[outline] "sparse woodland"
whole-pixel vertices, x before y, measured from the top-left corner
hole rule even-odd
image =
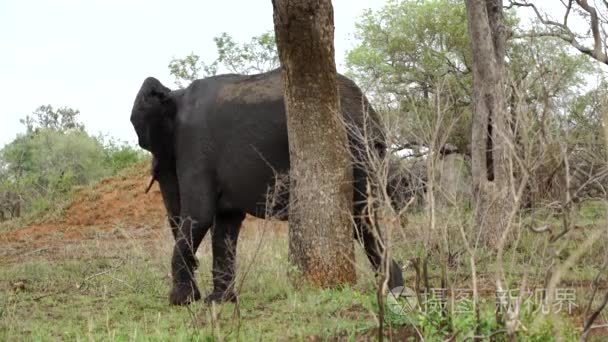
[[[214,38],[218,59],[204,62],[196,53],[169,61],[168,67],[177,88],[186,88],[193,80],[225,73],[256,74],[283,67],[293,91],[286,97],[291,136],[297,137],[290,149],[300,146],[297,167],[289,176],[344,169],[348,151],[326,146],[343,146],[348,125],[323,116],[322,110],[338,112],[335,66],[358,84],[382,119],[387,146],[387,155],[379,157],[366,150],[359,151],[370,166],[368,209],[374,212],[371,228],[384,238],[383,257],[398,259],[404,273],[405,288],[390,289],[385,278],[370,271],[360,247],[350,245],[352,218],[345,213],[353,189],[338,186],[330,206],[318,212],[314,186],[298,188],[300,201],[297,232],[315,232],[312,239],[291,247],[285,224],[272,221],[246,221],[239,248],[237,289],[243,293],[239,303],[214,306],[196,303],[187,308],[167,308],[163,297],[168,266],[162,256],[170,252],[170,232],[154,228],[139,238],[129,234],[129,225],[117,225],[87,239],[66,242],[77,258],[50,238],[27,250],[27,241],[11,237],[20,229],[62,214],[57,203],[68,206],[74,193],[91,190],[100,179],[124,179],[149,160],[138,148],[106,138],[89,136],[75,109],[42,106],[22,121],[27,130],[0,150],[0,244],[0,319],[0,338],[80,339],[281,340],[385,340],[602,341],[608,339],[608,81],[605,67],[608,62],[608,2],[596,0],[464,0],[388,0],[381,8],[363,13],[356,22],[356,42],[343,61],[333,60],[333,35],[290,36],[286,22],[304,27],[312,23],[290,18],[286,0],[274,0],[278,50],[274,32],[263,32],[242,43],[226,33]],[[323,233],[336,237],[340,270],[324,271],[334,282],[313,273],[332,266],[332,260],[299,258],[298,250],[317,251]],[[211,250],[205,244],[198,256],[202,283],[211,262]],[[311,46],[332,47],[315,55],[293,43],[296,37],[311,39]],[[307,131],[295,124],[313,120],[305,115],[311,108],[317,115],[313,119],[324,124]],[[322,188],[349,181],[347,175],[335,173]],[[328,138],[323,148],[295,143],[312,139]],[[63,330],[46,321],[45,309],[66,326]],[[313,283],[289,281],[288,276],[300,271]],[[332,60],[308,68],[302,77],[307,60],[328,58]],[[78,316],[69,311],[92,306],[100,310]],[[321,14],[325,28],[333,29],[331,12]],[[321,10],[331,9],[331,1],[323,0]],[[314,85],[305,78],[323,74]],[[269,202],[281,186],[269,190]],[[310,99],[326,96],[313,107]],[[322,183],[312,177],[305,185]],[[29,317],[29,307],[36,307],[37,313]],[[57,257],[46,257],[47,250],[56,252]],[[321,225],[331,221],[333,232]],[[88,266],[76,261],[92,260]],[[116,243],[107,243],[117,234]]]

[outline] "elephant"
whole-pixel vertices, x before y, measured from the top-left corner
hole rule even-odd
[[[185,89],[171,90],[151,76],[145,79],[135,99],[130,119],[138,138],[139,146],[153,154],[152,181],[158,182],[175,241],[171,263],[173,283],[169,298],[172,305],[185,305],[202,298],[192,273],[197,266],[195,253],[206,233],[211,230],[213,289],[204,300],[208,302],[237,301],[234,285],[236,246],[242,221],[247,214],[262,218],[266,217],[268,210],[286,213],[285,207],[266,208],[266,195],[269,188],[274,185],[276,174],[289,174],[289,149],[282,75],[279,69],[256,75],[226,74],[195,80]],[[338,75],[341,110],[348,127],[348,139],[353,158],[354,193],[353,200],[354,236],[361,242],[372,265],[377,271],[383,264],[382,259],[384,251],[380,235],[371,231],[369,217],[365,216],[368,171],[365,166],[363,152],[366,143],[380,157],[384,156],[386,148],[378,114],[373,110],[357,85],[345,76]],[[388,263],[390,288],[404,285],[401,270],[395,260]],[[363,132],[372,138],[362,143]],[[288,203],[288,191],[286,197],[275,203]],[[287,215],[282,215],[281,219],[288,219]]]

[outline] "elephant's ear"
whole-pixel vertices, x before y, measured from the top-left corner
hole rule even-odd
[[[173,139],[174,121],[176,115],[177,109],[175,101],[171,95],[171,90],[163,85],[156,78],[148,77],[144,81],[135,99],[131,115],[131,121],[138,136],[140,146],[156,155],[166,156],[171,148]]]
[[[175,116],[174,105],[172,100],[169,96],[171,90],[163,85],[159,80],[153,77],[149,77],[144,80],[137,97],[142,103],[143,107],[154,107],[159,105],[166,108],[162,108],[162,114],[167,115],[171,117]]]

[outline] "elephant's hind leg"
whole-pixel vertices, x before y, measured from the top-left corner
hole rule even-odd
[[[381,269],[385,266],[383,262],[384,249],[382,237],[378,235],[378,232],[372,232],[369,224],[364,218],[360,217],[361,218],[355,218],[356,227],[355,232],[355,239],[362,243],[369,260],[375,270],[380,273],[385,273],[385,270]],[[401,269],[395,260],[388,260],[388,270],[389,280],[388,285],[391,289],[399,286],[403,286],[404,282]]]
[[[369,213],[367,207],[367,201],[365,193],[367,188],[366,179],[362,170],[355,169],[354,208],[355,234],[355,239],[362,243],[367,256],[376,272],[381,273],[386,273],[382,268],[386,266],[383,259],[385,248],[383,239],[380,231],[372,231],[372,227],[370,220],[370,215],[376,215],[373,213]],[[403,275],[401,269],[395,260],[388,260],[388,272],[389,280],[388,285],[391,289],[404,285]]]
[[[215,222],[212,234],[213,270],[212,269],[213,283],[213,291],[205,298],[206,302],[219,301],[236,301],[237,297],[235,290],[235,271],[236,249],[241,224],[246,215],[242,212],[232,212],[228,213],[218,213],[215,218]]]

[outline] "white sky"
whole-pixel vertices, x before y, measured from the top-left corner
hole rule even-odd
[[[212,38],[226,31],[238,41],[247,40],[251,37],[273,29],[271,0],[188,0],[171,1],[139,0],[0,0],[0,97],[3,101],[0,110],[0,147],[13,140],[17,133],[25,130],[18,121],[42,104],[50,104],[56,107],[67,106],[81,110],[81,119],[90,133],[102,132],[123,140],[134,142],[136,138],[129,120],[133,99],[146,76],[155,76],[166,85],[174,88],[167,66],[173,57],[182,57],[192,52],[199,54],[205,62],[215,60],[215,46]],[[384,4],[385,0],[333,0],[334,7],[336,59],[339,71],[343,69],[344,53],[354,45],[355,21],[366,8],[378,9]]]

